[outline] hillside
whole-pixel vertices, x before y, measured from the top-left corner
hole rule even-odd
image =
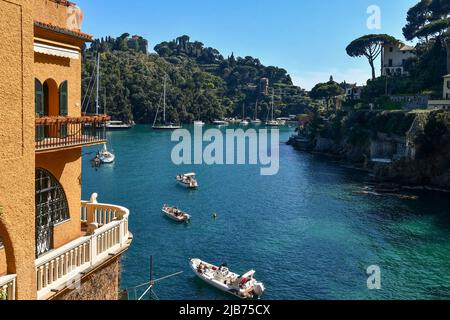
[[[188,36],[180,37],[172,41],[159,44],[155,47],[156,53],[149,54],[147,48],[149,42],[141,37],[125,34],[117,38],[96,39],[84,52],[83,75],[83,92],[86,93],[95,67],[95,60],[97,53],[101,53],[101,107],[106,106],[108,114],[119,120],[133,120],[139,123],[149,123],[153,121],[162,96],[164,76],[168,79],[167,112],[170,121],[189,123],[197,119],[209,121],[227,116],[240,116],[245,105],[246,116],[253,117],[257,100],[259,104],[259,118],[265,118],[269,108],[272,89],[275,93],[276,115],[302,114],[312,103],[301,88],[294,86],[290,77],[286,70],[272,66],[265,66],[257,59],[252,57],[238,58],[233,55],[225,58],[215,48],[205,47],[201,42],[191,42]],[[86,99],[84,109],[88,114],[94,112],[94,98],[91,94],[91,100]]]

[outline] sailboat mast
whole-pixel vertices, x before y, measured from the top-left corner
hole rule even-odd
[[[274,88],[272,91],[272,104],[271,119],[273,122],[274,118]]]
[[[99,113],[99,93],[100,75],[99,69],[100,67],[100,54],[98,54],[97,59],[97,73],[96,90],[96,115],[100,114]]]
[[[165,125],[166,121],[166,75],[164,78],[164,90],[163,105],[164,109],[163,110],[163,120]]]

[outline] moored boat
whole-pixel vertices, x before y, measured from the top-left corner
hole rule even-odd
[[[164,206],[162,209],[162,212],[169,218],[175,221],[180,222],[186,222],[190,220],[191,218],[192,217],[188,214],[182,211],[176,207],[172,207],[165,205]]]
[[[108,131],[115,130],[128,130],[132,128],[133,128],[133,126],[132,124],[128,124],[121,121],[108,121],[105,126]]]
[[[180,185],[190,189],[194,189],[198,188],[198,183],[195,177],[196,177],[196,174],[194,173],[188,173],[186,174],[182,174],[177,176],[176,179]]]
[[[159,124],[157,124],[158,114],[159,110],[159,106],[156,113],[154,121],[152,128],[154,130],[173,130],[182,129],[182,126],[179,124],[175,124],[171,122],[166,121],[166,96],[167,92],[166,87],[167,78],[165,75],[164,79],[163,100],[163,122]]]
[[[223,126],[229,125],[229,122],[222,120],[215,120],[213,123],[214,125]]]
[[[105,164],[109,164],[114,162],[115,160],[115,155],[107,149],[107,147],[105,143],[103,146],[103,149],[98,152],[97,156],[100,161]]]
[[[241,299],[247,299],[260,298],[263,294],[265,290],[264,283],[257,281],[254,277],[255,271],[252,270],[242,275],[239,275],[230,271],[225,263],[219,267],[203,261],[199,259],[191,259],[190,264],[192,270],[196,275],[198,277],[210,285],[222,291],[233,295]]]

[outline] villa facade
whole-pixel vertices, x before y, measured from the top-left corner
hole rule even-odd
[[[84,44],[91,41],[92,37],[81,31],[83,13],[75,4],[64,0],[0,0],[0,36],[2,45],[0,49],[0,74],[5,81],[0,84],[1,122],[0,148],[0,300],[31,299],[118,299],[120,268],[120,258],[131,244],[132,236],[128,229],[129,210],[117,205],[98,203],[95,193],[89,201],[81,201],[82,169],[82,147],[98,145],[106,143],[103,125],[110,119],[105,115],[86,115],[82,113],[81,90],[81,55]]]
[[[449,111],[450,109],[450,74],[443,77],[443,99],[441,100],[430,100],[428,103],[428,109],[433,110],[445,110]]]
[[[406,75],[408,74],[405,69],[405,65],[407,60],[416,56],[415,52],[415,48],[411,46],[402,44],[399,45],[385,44],[382,49],[381,64],[381,72],[382,76],[389,75]]]

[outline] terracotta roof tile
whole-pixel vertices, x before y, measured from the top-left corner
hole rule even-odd
[[[34,25],[41,28],[72,36],[79,38],[86,41],[92,41],[93,36],[89,34],[64,28],[53,25],[50,23],[46,23],[38,21],[34,21]]]

